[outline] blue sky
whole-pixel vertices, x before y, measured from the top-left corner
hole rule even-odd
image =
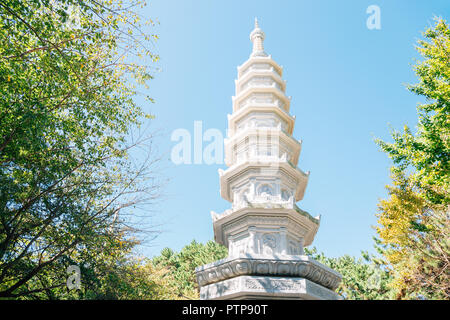
[[[283,77],[287,82],[287,95],[292,97],[290,114],[296,115],[295,138],[304,140],[299,165],[300,169],[311,173],[304,199],[296,204],[314,216],[321,214],[322,221],[313,245],[329,256],[358,255],[362,249],[373,253],[373,239],[378,199],[386,197],[385,185],[389,183],[390,160],[380,151],[373,141],[376,136],[389,141],[389,125],[400,130],[405,123],[414,128],[417,118],[415,105],[422,100],[406,90],[405,83],[415,83],[415,76],[411,68],[418,55],[413,46],[436,15],[449,19],[450,1],[378,1],[272,1],[152,0],[141,13],[160,22],[153,30],[161,37],[154,49],[162,57],[158,65],[161,69],[151,82],[148,93],[156,102],[144,108],[156,116],[151,128],[163,131],[157,142],[160,153],[165,154],[164,175],[171,179],[164,189],[165,196],[157,206],[147,209],[155,211],[153,223],[161,224],[159,237],[141,249],[149,257],[158,254],[164,246],[179,250],[194,239],[203,243],[214,238],[210,211],[222,212],[231,205],[220,197],[218,168],[226,169],[224,165],[175,165],[170,162],[170,150],[176,143],[169,139],[174,129],[183,128],[193,132],[194,120],[203,121],[203,129],[216,128],[225,133],[237,72],[236,67],[247,60],[251,51],[249,36],[256,16],[266,35],[265,51],[285,69]],[[369,30],[366,26],[368,5],[378,5],[381,10],[381,30]]]

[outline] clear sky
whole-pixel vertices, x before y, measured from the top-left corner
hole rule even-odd
[[[185,128],[193,134],[194,120],[202,121],[203,129],[216,128],[226,134],[227,116],[232,110],[231,98],[237,73],[236,67],[247,60],[251,51],[249,36],[256,16],[266,36],[265,51],[285,69],[283,77],[287,82],[287,95],[292,97],[290,113],[296,116],[294,137],[304,141],[298,166],[304,171],[312,171],[304,199],[296,204],[314,216],[321,214],[322,221],[313,245],[329,256],[339,256],[345,254],[358,255],[362,249],[373,253],[373,239],[378,199],[386,197],[385,185],[389,183],[390,160],[380,151],[373,141],[374,137],[390,140],[389,125],[399,129],[405,124],[416,127],[416,104],[422,100],[406,90],[405,83],[415,83],[415,76],[411,68],[417,55],[414,45],[435,15],[450,19],[450,0],[418,1],[362,1],[324,1],[150,0],[142,14],[158,20],[160,24],[154,30],[160,37],[155,49],[161,58],[159,65],[161,70],[150,83],[149,95],[156,99],[154,104],[144,106],[156,116],[151,127],[164,130],[157,141],[160,153],[165,153],[165,168],[163,174],[171,179],[164,189],[165,196],[159,205],[147,209],[155,211],[153,223],[161,224],[159,237],[142,250],[149,257],[157,255],[164,246],[179,250],[194,239],[203,243],[214,238],[210,211],[222,212],[231,206],[219,196],[218,168],[226,169],[225,165],[175,165],[170,162],[170,150],[176,143],[169,139],[174,129]],[[369,15],[365,12],[369,5],[378,5],[381,10],[381,30],[369,30],[365,24]]]

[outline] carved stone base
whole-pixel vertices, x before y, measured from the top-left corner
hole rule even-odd
[[[246,254],[242,254],[237,256],[230,256],[224,259],[205,265],[196,268],[197,281],[200,287],[235,277],[244,275],[259,276],[271,276],[300,278],[304,278],[329,289],[334,290],[337,288],[341,280],[341,275],[335,271],[305,255],[293,256],[295,255],[268,255]]]
[[[334,292],[341,280],[341,275],[335,271],[305,255],[298,256],[288,255],[266,255],[245,254],[237,256],[230,256],[224,259],[205,265],[196,268],[197,279],[200,289],[200,299],[207,299],[325,299],[339,299],[339,295]]]
[[[278,299],[317,300],[338,300],[342,299],[338,294],[333,291],[306,279],[297,277],[293,278],[266,276],[240,276],[203,286],[200,290],[200,300],[238,300],[265,299],[269,300]]]

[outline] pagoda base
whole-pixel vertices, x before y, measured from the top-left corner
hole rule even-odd
[[[237,256],[230,256],[224,259],[205,265],[196,268],[197,279],[200,289],[200,299],[204,300],[217,299],[286,299],[339,300],[340,296],[334,292],[341,281],[341,275],[328,267],[304,255],[274,255],[242,254]]]
[[[240,276],[204,286],[200,290],[200,300],[250,300],[254,299],[273,300],[339,300],[343,298],[333,291],[304,278],[279,277],[271,276]]]

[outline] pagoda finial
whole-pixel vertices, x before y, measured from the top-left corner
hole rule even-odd
[[[264,51],[263,40],[264,42],[265,36],[264,32],[260,29],[258,21],[258,20],[255,16],[255,27],[253,31],[252,31],[250,35],[250,39],[253,43],[253,50],[251,56],[267,56],[267,55]]]

